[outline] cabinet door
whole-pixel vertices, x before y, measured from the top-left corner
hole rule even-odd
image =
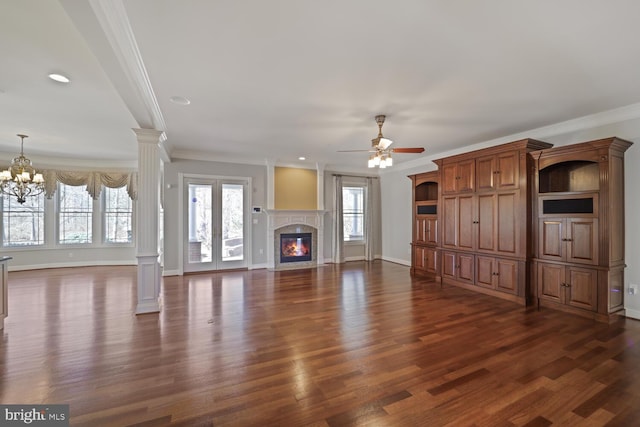
[[[425,255],[425,270],[430,273],[437,274],[439,261],[438,252],[436,248],[428,247],[424,247]]]
[[[561,261],[565,258],[564,230],[564,219],[541,219],[539,223],[538,256],[540,258]]]
[[[495,274],[496,284],[496,289],[505,292],[516,294],[518,289],[518,265],[516,261],[504,259],[496,258],[495,264],[496,276]]]
[[[538,287],[538,297],[540,298],[562,303],[564,302],[565,266],[543,263],[538,263]]]
[[[416,243],[426,243],[427,239],[428,231],[428,221],[427,217],[421,216],[416,216],[415,232],[414,241]]]
[[[442,176],[443,180],[442,187],[442,192],[445,194],[453,193],[457,192],[457,183],[458,179],[457,170],[457,163],[452,163],[450,164],[446,164],[442,166]]]
[[[438,242],[438,222],[436,216],[430,216],[425,218],[427,230],[425,242],[428,244],[436,245]]]
[[[497,155],[497,170],[495,170],[495,176],[494,180],[496,188],[503,190],[519,187],[519,152],[514,151],[512,152],[503,153]]]
[[[477,191],[495,190],[495,186],[494,181],[496,177],[496,157],[492,155],[491,156],[487,156],[476,159],[476,183]]]
[[[495,212],[496,227],[497,233],[495,240],[496,244],[496,252],[505,255],[517,255],[518,251],[518,229],[517,222],[519,219],[517,214],[518,210],[518,196],[517,192],[497,193],[497,208]]]
[[[565,287],[567,293],[566,300],[567,304],[572,306],[589,310],[596,311],[597,307],[597,270],[575,267],[567,267],[567,281]]]
[[[456,234],[457,214],[457,196],[447,196],[442,198],[442,208],[443,234],[442,238],[443,242],[443,246],[455,248],[457,244]]]
[[[475,159],[468,160],[457,162],[457,190],[459,192],[473,192],[475,188]]]
[[[495,285],[496,269],[494,265],[495,263],[495,258],[491,257],[481,256],[476,256],[476,284],[479,286],[494,289]]]
[[[496,226],[496,221],[498,218],[498,214],[496,211],[496,201],[497,195],[494,193],[487,193],[478,195],[478,215],[477,219],[478,229],[478,242],[477,249],[483,251],[496,251],[496,237],[497,233]]]
[[[452,252],[442,251],[442,276],[445,278],[456,279],[456,273],[457,269],[456,262],[456,254]]]
[[[426,256],[425,247],[421,246],[413,245],[414,259],[414,263],[413,265],[416,270],[426,270],[427,263]]]
[[[470,284],[474,284],[474,255],[444,251],[442,253],[442,274],[443,278],[453,279],[462,282],[466,282]]]
[[[474,196],[470,195],[463,196],[458,196],[457,205],[458,205],[457,216],[457,247],[461,249],[474,250],[475,243],[474,222]]]
[[[471,284],[474,282],[474,255],[468,254],[457,254],[457,280],[467,282]]]
[[[597,219],[589,218],[581,218],[579,219],[571,218],[567,220],[565,243],[567,247],[567,262],[596,265],[598,264],[598,228]]]

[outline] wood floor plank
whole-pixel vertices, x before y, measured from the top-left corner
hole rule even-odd
[[[633,426],[640,417],[640,322],[626,318],[608,325],[553,310],[525,310],[518,304],[410,277],[408,267],[377,261],[277,272],[262,270],[206,273],[162,278],[163,311],[159,314],[135,315],[136,267],[96,267],[9,272],[9,313],[0,341],[0,402],[5,403],[69,403],[73,426],[310,426],[319,427],[361,425],[390,426]]]

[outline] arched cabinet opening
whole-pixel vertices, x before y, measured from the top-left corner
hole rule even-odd
[[[574,160],[576,161],[567,161],[550,165],[539,171],[539,193],[576,192],[599,191],[599,163],[588,161]]]

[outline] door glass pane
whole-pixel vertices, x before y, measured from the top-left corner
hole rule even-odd
[[[189,184],[188,189],[189,204],[188,213],[188,235],[189,239],[188,254],[189,263],[203,263],[212,261],[212,238],[213,234],[212,219],[212,197],[212,186],[208,184]]]
[[[222,184],[222,250],[221,252],[223,261],[234,261],[243,259],[243,231],[244,227],[243,220],[243,184]]]

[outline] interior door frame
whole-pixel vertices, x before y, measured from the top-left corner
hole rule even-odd
[[[178,196],[179,200],[178,219],[178,240],[180,243],[178,246],[178,275],[184,275],[184,252],[185,242],[184,244],[186,223],[185,211],[186,207],[185,202],[185,182],[192,179],[199,180],[242,182],[245,186],[243,213],[244,250],[245,260],[243,266],[237,268],[249,268],[252,264],[251,207],[252,177],[226,176],[202,174],[184,173],[180,172],[178,175]]]

